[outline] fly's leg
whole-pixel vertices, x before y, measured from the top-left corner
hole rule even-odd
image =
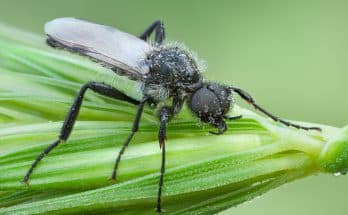
[[[158,139],[160,147],[162,150],[162,154],[161,165],[159,183],[157,199],[157,203],[156,210],[159,213],[163,212],[162,207],[162,189],[164,180],[165,168],[165,160],[166,152],[165,147],[166,133],[167,129],[166,127],[167,123],[172,115],[173,112],[171,108],[167,107],[163,107],[160,111],[159,116],[160,122],[160,126],[158,134]]]
[[[23,182],[28,183],[30,176],[34,169],[38,164],[44,157],[46,155],[61,143],[66,141],[69,137],[77,118],[86,91],[89,89],[99,94],[121,100],[126,101],[133,104],[139,104],[139,101],[133,99],[133,98],[129,97],[117,89],[103,83],[93,82],[89,82],[82,86],[73,103],[69,110],[62,127],[58,139],[46,148],[43,152],[38,155],[27,172],[23,179]]]
[[[276,116],[266,110],[257,104],[255,102],[253,98],[245,91],[239,88],[237,88],[231,87],[230,89],[235,92],[243,99],[253,106],[254,106],[255,109],[260,111],[275,121],[279,122],[285,125],[294,127],[298,129],[309,130],[314,130],[321,131],[321,128],[317,127],[307,127],[291,123]]]
[[[147,96],[144,96],[142,100],[140,101],[135,119],[133,123],[133,127],[131,133],[126,140],[123,145],[117,156],[112,174],[111,178],[109,179],[114,180],[116,180],[117,176],[117,172],[119,164],[121,160],[121,158],[125,150],[129,144],[134,135],[138,130],[139,126],[139,124],[143,110],[144,107],[148,98]]]
[[[242,115],[237,115],[239,116],[225,116],[222,118],[229,120],[237,120],[242,118]]]
[[[154,30],[155,32],[155,41],[157,45],[162,45],[163,42],[165,38],[165,30],[163,24],[164,23],[159,20],[158,20],[154,22],[139,36],[139,38],[145,41],[150,37],[153,32]]]
[[[157,199],[157,203],[156,210],[159,213],[163,212],[162,205],[162,190],[164,182],[165,166],[166,155],[165,144],[167,130],[166,126],[169,121],[170,121],[172,117],[180,111],[182,107],[184,102],[185,96],[181,94],[177,94],[179,95],[174,96],[172,106],[173,107],[163,106],[159,112],[160,128],[159,127],[158,137],[159,145],[162,150],[162,154],[161,165],[159,183]]]

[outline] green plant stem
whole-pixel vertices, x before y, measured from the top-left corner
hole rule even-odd
[[[80,57],[39,47],[35,47],[29,42],[24,42],[16,37],[18,31],[8,29],[0,31],[0,110],[0,214],[57,214],[82,213],[153,214],[156,200],[160,163],[160,151],[157,141],[158,123],[153,110],[147,107],[143,116],[140,129],[124,155],[120,168],[118,181],[114,183],[107,180],[111,174],[115,157],[130,130],[136,107],[126,103],[113,100],[88,92],[71,138],[44,158],[32,174],[29,186],[25,186],[21,180],[35,157],[48,145],[56,139],[64,117],[76,93],[83,83],[91,80],[104,81],[115,86],[135,98],[141,98],[141,92],[137,83],[116,75],[108,70]],[[168,214],[213,214],[249,200],[281,185],[306,176],[319,173],[345,173],[348,169],[348,127],[340,128],[301,122],[296,123],[324,128],[323,132],[299,130],[285,126],[243,108],[235,107],[230,115],[243,115],[242,119],[228,123],[228,130],[224,135],[213,136],[208,133],[213,129],[198,122],[186,108],[168,125],[167,157],[163,205]]]

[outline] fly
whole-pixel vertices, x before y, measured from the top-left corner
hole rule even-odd
[[[162,212],[162,190],[165,171],[165,144],[167,129],[167,124],[182,108],[185,102],[193,113],[203,122],[208,123],[217,128],[217,131],[210,131],[211,134],[220,135],[227,131],[226,120],[237,120],[243,116],[227,116],[228,112],[233,106],[234,102],[233,97],[235,93],[255,108],[277,122],[300,129],[321,131],[320,127],[307,127],[291,123],[276,116],[259,106],[247,92],[239,88],[220,84],[204,80],[199,62],[191,52],[177,44],[164,44],[165,33],[162,21],[156,21],[152,24],[138,37],[134,36],[111,27],[73,18],[58,18],[45,24],[45,31],[47,35],[47,44],[53,47],[63,49],[89,57],[107,67],[119,75],[127,76],[129,79],[141,82],[143,97],[139,100],[132,98],[115,88],[102,82],[96,82],[90,81],[82,86],[66,116],[58,138],[37,157],[24,177],[23,181],[27,183],[32,172],[39,162],[51,151],[61,143],[67,141],[75,123],[86,91],[89,89],[101,95],[128,102],[138,106],[131,132],[121,148],[116,159],[111,179],[116,180],[118,172],[118,168],[121,158],[132,138],[138,130],[141,117],[145,105],[150,105],[159,109],[157,114],[159,121],[158,141],[162,152],[162,157],[158,190],[156,212]],[[172,105],[161,105],[165,100],[172,99]],[[147,42],[154,32],[154,43]]]

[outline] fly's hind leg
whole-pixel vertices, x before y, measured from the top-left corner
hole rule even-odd
[[[46,155],[61,143],[67,141],[72,131],[73,127],[75,123],[81,107],[83,99],[88,88],[95,92],[102,95],[121,100],[126,101],[133,104],[139,104],[139,101],[133,99],[133,98],[129,97],[120,91],[113,87],[103,83],[93,82],[89,82],[82,86],[73,103],[69,110],[67,115],[65,119],[59,135],[58,140],[55,141],[50,145],[42,152],[38,155],[27,172],[23,179],[23,183],[28,183],[30,176],[35,168],[38,164],[44,157]]]

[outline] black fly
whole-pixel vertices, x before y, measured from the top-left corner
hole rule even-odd
[[[60,132],[59,138],[44,150],[34,161],[24,177],[23,181],[27,183],[32,172],[42,158],[62,142],[67,141],[79,112],[85,92],[89,89],[99,94],[113,98],[129,102],[138,106],[131,133],[125,141],[117,157],[111,178],[116,181],[118,166],[122,155],[138,128],[142,112],[145,105],[150,103],[152,107],[158,107],[159,129],[158,136],[159,144],[162,150],[162,163],[161,167],[156,212],[162,212],[161,200],[163,181],[165,170],[165,152],[166,126],[173,116],[179,113],[185,101],[194,114],[202,121],[210,124],[218,129],[211,134],[222,134],[228,129],[224,120],[236,120],[242,116],[229,117],[227,114],[233,104],[233,94],[237,94],[255,108],[274,120],[286,125],[305,130],[322,130],[317,127],[306,127],[294,124],[277,117],[256,104],[253,98],[245,91],[239,88],[227,86],[212,82],[204,81],[198,61],[189,51],[177,44],[163,44],[165,34],[162,22],[156,21],[145,30],[143,34],[138,37],[125,33],[111,27],[97,24],[82,20],[71,18],[60,18],[49,22],[45,26],[45,31],[48,37],[47,42],[50,46],[63,49],[87,56],[109,68],[119,75],[124,75],[131,79],[142,83],[143,96],[140,101],[133,99],[117,89],[104,83],[90,81],[82,86],[73,103],[66,117]],[[151,44],[146,42],[154,31],[155,42]],[[162,104],[168,99],[172,99],[172,105],[168,106]]]

